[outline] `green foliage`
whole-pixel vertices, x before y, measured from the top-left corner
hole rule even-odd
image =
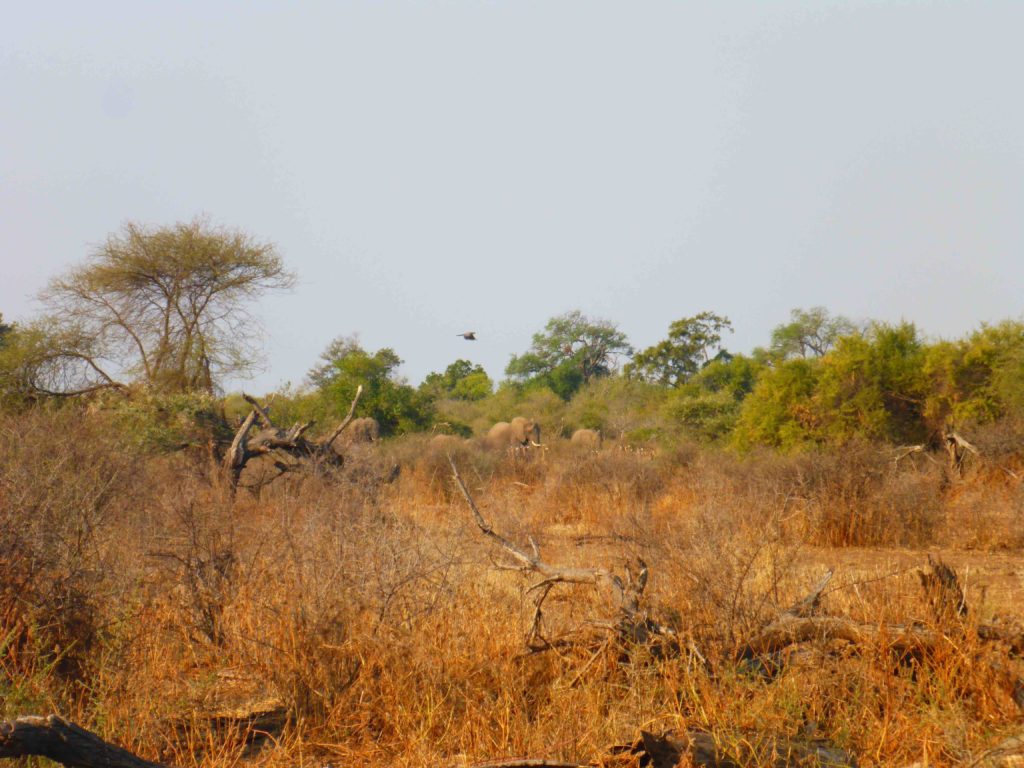
[[[736,401],[741,401],[752,392],[759,376],[766,367],[765,363],[749,356],[741,355],[722,355],[711,361],[695,374],[683,390],[693,392],[726,393]]]
[[[200,392],[167,394],[146,391],[129,398],[117,395],[107,397],[103,403],[103,409],[111,418],[126,442],[140,450],[150,452],[171,452],[187,448],[206,447],[211,440],[223,443],[231,441],[233,433],[224,415],[222,402],[215,396]]]
[[[685,383],[712,360],[711,351],[720,349],[722,331],[732,332],[732,325],[728,318],[705,311],[695,316],[680,319],[670,325],[667,339],[636,354],[631,363],[626,366],[627,375],[663,385],[677,387]]]
[[[926,438],[927,430],[923,416],[927,385],[924,373],[924,348],[912,323],[896,325],[875,324],[864,334],[853,334],[838,339],[835,348],[819,359],[796,358],[782,361],[762,372],[751,394],[743,403],[732,441],[740,448],[760,444],[785,448],[824,442],[843,443],[857,438],[901,442],[918,442]]]
[[[549,319],[544,331],[534,334],[530,350],[519,356],[513,355],[505,373],[529,387],[546,387],[567,401],[581,386],[596,378],[609,375],[615,368],[618,355],[630,355],[633,351],[625,335],[612,322],[587,318],[578,309]]]
[[[984,325],[964,340],[938,342],[926,351],[925,373],[929,381],[929,388],[925,409],[926,420],[934,431],[950,424],[977,424],[990,423],[1001,417],[1024,415],[1024,324],[1016,321],[1005,321],[994,326]]]
[[[821,357],[833,348],[841,337],[851,335],[858,331],[856,324],[842,316],[831,316],[827,309],[817,305],[807,310],[792,309],[790,322],[776,327],[772,332],[771,337],[770,356],[780,360],[796,358]]]
[[[737,421],[740,405],[727,391],[694,393],[675,390],[669,396],[664,408],[665,415],[672,423],[682,426],[686,433],[705,440],[714,441],[721,439],[731,432]]]
[[[67,349],[92,350],[92,341],[74,329],[53,329],[44,320],[24,325],[7,326],[0,349],[0,404],[6,407],[20,407],[44,397],[57,396],[66,391],[69,382],[80,380],[83,375],[81,358],[64,353]],[[101,381],[99,385],[87,391],[96,391],[107,386]]]
[[[763,369],[750,395],[743,401],[732,437],[733,444],[743,450],[756,445],[764,445],[787,449],[807,444],[814,437],[816,424],[811,402],[815,392],[820,374],[820,364],[813,360],[797,359],[781,362],[773,367]]]
[[[657,431],[661,428],[660,409],[666,393],[663,388],[621,376],[611,376],[592,381],[577,392],[570,402],[566,414],[569,430],[582,427],[600,430],[606,437],[615,438],[627,432],[643,429]]]
[[[449,399],[474,401],[483,399],[493,392],[493,383],[481,366],[465,359],[460,359],[449,365],[443,373],[432,373],[427,375],[419,390],[432,399]]]
[[[355,337],[334,339],[321,356],[321,363],[311,370],[309,377],[317,388],[320,396],[319,405],[322,409],[321,423],[335,421],[346,413],[359,385],[364,386],[358,413],[378,420],[382,436],[422,430],[429,426],[433,418],[433,405],[429,397],[410,386],[396,374],[402,361],[391,348],[383,348],[372,354],[362,348]]]
[[[822,368],[814,405],[826,438],[841,441],[858,438],[899,442],[920,442],[928,435],[923,419],[926,382],[924,375],[924,350],[914,325],[905,322],[898,325],[874,324],[865,335],[855,334],[839,338],[834,350],[821,359]]]
[[[764,365],[750,357],[721,355],[707,364],[685,384],[671,392],[664,407],[664,414],[672,423],[682,426],[688,434],[707,440],[716,441],[728,435],[733,429],[738,419],[742,402],[753,389]]]

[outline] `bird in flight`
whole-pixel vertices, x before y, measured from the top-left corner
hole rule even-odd
[[[466,340],[476,340],[476,336],[474,331],[468,331],[470,332],[461,333],[456,336],[460,336]]]

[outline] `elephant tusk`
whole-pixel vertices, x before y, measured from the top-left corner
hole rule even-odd
[[[537,447],[539,448],[546,447],[543,445],[538,443],[531,440],[530,442],[533,447]]]

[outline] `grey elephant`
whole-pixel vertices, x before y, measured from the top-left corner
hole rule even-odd
[[[514,417],[511,422],[499,422],[492,426],[488,432],[486,439],[489,446],[496,448],[503,448],[521,446],[527,446],[540,447],[541,434],[540,425],[534,421],[523,417]]]
[[[603,437],[599,430],[589,429],[577,429],[572,435],[570,439],[573,446],[590,450],[598,450],[602,447]]]
[[[380,436],[380,429],[378,421],[371,417],[362,417],[352,421],[348,429],[351,442],[356,443],[370,443],[378,441]]]

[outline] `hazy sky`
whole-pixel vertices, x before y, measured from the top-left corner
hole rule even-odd
[[[763,344],[792,308],[821,305],[857,319],[913,320],[930,336],[957,336],[985,321],[1021,317],[1024,294],[1024,44],[1024,2],[500,2],[132,2],[7,3],[0,33],[0,312],[14,321],[36,313],[35,292],[128,220],[164,225],[200,214],[275,243],[300,280],[294,292],[265,300],[267,368],[245,388],[260,392],[287,380],[299,382],[332,337],[358,332],[366,348],[394,347],[413,382],[463,356],[482,363],[495,378],[551,316],[572,309],[618,322],[637,348],[660,341],[671,321],[706,309],[730,316],[737,330],[727,344],[735,352]],[[477,343],[455,338],[463,330],[477,330]]]

